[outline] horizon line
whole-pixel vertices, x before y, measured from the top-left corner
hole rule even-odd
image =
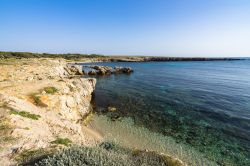
[[[204,56],[190,55],[185,55],[187,56],[181,55],[152,55],[146,54],[148,55],[136,54],[111,54],[93,53],[89,53],[71,52],[60,52],[56,53],[48,52],[42,52],[22,51],[4,51],[0,50],[0,52],[13,53],[26,53],[43,54],[56,54],[54,55],[63,54],[71,54],[88,55],[97,55],[108,56],[112,56],[117,57],[115,56],[130,57],[160,57],[177,58],[250,58],[250,54],[249,56],[226,56],[208,55]]]

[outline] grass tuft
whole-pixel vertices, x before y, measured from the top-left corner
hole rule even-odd
[[[70,139],[66,138],[57,138],[57,139],[51,142],[51,143],[55,144],[59,144],[67,146],[71,144],[72,142]]]
[[[54,94],[59,91],[58,90],[58,89],[54,87],[46,87],[43,89],[46,93],[50,94]]]
[[[48,107],[48,105],[42,102],[40,98],[41,97],[37,95],[39,94],[34,93],[32,95],[31,93],[29,97],[33,100],[33,101],[36,106],[43,107]]]
[[[10,109],[10,114],[18,115],[23,117],[35,120],[38,120],[41,116],[40,115],[32,114],[28,112],[24,111],[19,111],[12,109],[11,111]]]

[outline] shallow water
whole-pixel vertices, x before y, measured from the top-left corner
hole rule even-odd
[[[124,147],[131,149],[135,151],[140,150],[145,150],[157,152],[159,154],[164,154],[173,158],[176,158],[184,162],[188,165],[193,166],[199,166],[203,165],[210,166],[215,166],[218,165],[214,162],[205,158],[204,155],[195,149],[188,145],[180,143],[176,143],[176,141],[171,137],[166,136],[159,133],[153,132],[143,127],[139,127],[135,125],[133,120],[130,118],[122,118],[119,120],[113,121],[108,117],[104,115],[97,115],[95,114],[92,118],[91,125],[94,129],[98,131],[104,138],[104,140],[111,142],[115,142]]]
[[[187,62],[159,62],[127,63],[115,62],[98,63],[99,65],[116,66],[130,66],[136,71],[129,75],[115,75],[98,77],[94,98],[94,102],[96,106],[96,112],[110,116],[113,120],[119,117],[131,117],[134,121],[135,125],[143,126],[154,132],[158,132],[162,134],[173,138],[177,143],[179,142],[191,146],[203,154],[210,160],[216,161],[219,165],[250,165],[250,61],[245,60],[239,61]],[[106,111],[108,106],[112,106],[116,107],[118,111],[111,113]]]

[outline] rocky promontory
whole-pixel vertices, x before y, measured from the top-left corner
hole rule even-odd
[[[114,67],[107,66],[95,65],[85,65],[79,64],[75,63],[77,64],[68,64],[68,68],[67,71],[72,74],[75,75],[103,75],[120,74],[129,74],[133,72],[133,69],[130,67],[122,67],[118,66]]]
[[[72,143],[80,145],[88,145],[95,142],[97,138],[91,136],[88,130],[85,130],[82,124],[83,117],[87,116],[90,112],[92,108],[90,103],[92,95],[96,82],[95,78],[81,78],[72,76],[72,69],[68,67],[66,61],[62,59],[58,60],[44,59],[9,59],[0,61],[0,121],[0,164],[7,165],[15,164],[17,156],[29,150],[35,150],[54,147],[61,144]]]

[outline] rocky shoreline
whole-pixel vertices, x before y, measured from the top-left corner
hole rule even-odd
[[[30,59],[8,59],[0,60],[0,150],[0,161],[1,165],[15,165],[29,163],[36,159],[44,155],[57,154],[63,153],[62,149],[70,145],[74,145],[79,146],[77,152],[80,153],[83,148],[90,147],[94,150],[99,150],[109,157],[109,148],[113,146],[119,146],[112,143],[107,143],[103,148],[103,136],[97,131],[91,127],[91,123],[88,122],[91,116],[91,112],[92,108],[91,103],[92,94],[95,88],[96,79],[88,77],[84,78],[80,75],[88,76],[92,74],[83,70],[83,66],[69,63],[62,59],[34,58]],[[146,156],[152,159],[148,162],[160,162],[164,165],[185,165],[183,162],[176,158],[144,149],[131,149],[126,150],[122,146],[120,150],[125,150],[127,159],[134,164],[144,161]],[[126,67],[115,67],[115,68],[104,66],[88,66],[88,68],[95,70],[95,75],[126,74],[133,72],[132,68]],[[116,154],[116,157],[123,156],[120,151],[115,151],[118,149],[113,149]],[[92,156],[99,160],[101,156]],[[64,163],[64,158],[59,159]],[[44,162],[51,161],[47,158]],[[90,157],[85,158],[92,161]],[[112,111],[115,108],[108,108]],[[114,160],[115,163],[120,161]],[[42,164],[44,160],[40,160]]]
[[[70,140],[70,142],[80,145],[89,145],[95,143],[96,139],[85,132],[89,132],[82,127],[82,121],[90,112],[92,108],[90,103],[96,82],[95,78],[81,78],[73,76],[71,70],[63,59],[58,60],[42,59],[25,59],[21,60],[4,61],[5,65],[0,65],[0,116],[1,120],[0,156],[0,164],[7,165],[15,164],[15,156],[25,151],[43,148],[51,148],[60,145],[55,143],[58,140]]]

